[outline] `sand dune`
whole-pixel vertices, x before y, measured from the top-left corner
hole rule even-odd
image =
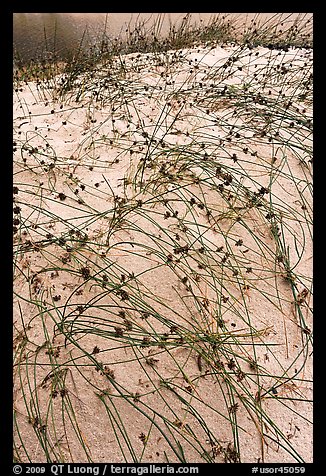
[[[70,82],[64,74],[42,84],[31,82],[18,86],[14,94],[14,264],[15,391],[14,396],[16,453],[22,461],[117,462],[312,462],[312,356],[312,150],[311,51],[291,48],[288,52],[259,48],[232,47],[204,47],[158,54],[131,54],[80,75]]]

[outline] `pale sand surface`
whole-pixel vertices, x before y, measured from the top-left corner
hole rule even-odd
[[[238,451],[242,462],[312,462],[312,367],[311,330],[312,326],[311,143],[309,98],[298,100],[312,60],[310,52],[292,49],[285,53],[262,48],[241,51],[236,61],[223,68],[227,58],[235,56],[235,46],[173,51],[161,59],[152,55],[128,55],[115,80],[117,66],[97,70],[77,102],[72,90],[53,100],[53,88],[45,92],[32,82],[14,94],[14,184],[18,189],[14,206],[20,206],[18,231],[14,236],[15,278],[14,282],[15,382],[14,395],[16,451],[22,460],[78,462],[219,462],[239,460]],[[285,116],[283,95],[295,98]],[[217,94],[228,84],[234,96]],[[286,258],[293,274],[286,280]],[[243,87],[251,91],[244,102]],[[285,75],[280,72],[282,65],[288,69]],[[266,76],[274,68],[274,77]]]

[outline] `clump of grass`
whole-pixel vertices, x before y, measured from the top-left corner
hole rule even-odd
[[[147,45],[143,23],[128,38],[146,54],[128,50],[128,40],[109,55],[103,42],[94,62],[81,50],[60,75],[16,85],[14,111],[14,230],[15,353],[14,366],[15,391],[14,416],[16,461],[97,462],[105,446],[105,459],[118,462],[211,462],[272,461],[305,462],[293,434],[310,425],[310,358],[312,342],[311,321],[312,278],[309,253],[312,236],[312,92],[310,51],[293,48],[289,53],[268,47],[274,37],[270,23],[256,33],[249,31],[218,58],[212,61],[211,46],[189,49],[192,40],[211,42],[217,29],[224,45],[235,35],[223,18],[215,17],[205,31],[191,27],[187,16],[178,30],[171,29],[167,42],[158,47],[159,22],[149,32],[152,49]],[[267,41],[266,48],[256,48],[255,41]]]
[[[188,13],[174,24],[170,21],[168,32],[163,34],[163,25],[166,21],[165,14],[161,14],[154,20],[137,18],[136,22],[131,22],[127,25],[123,35],[114,39],[107,34],[107,17],[102,31],[95,40],[91,38],[87,29],[83,33],[78,47],[74,48],[74,52],[58,51],[56,47],[56,27],[52,47],[49,46],[45,30],[44,35],[44,51],[35,58],[23,61],[17,48],[14,53],[14,60],[15,70],[14,79],[16,86],[22,81],[48,79],[63,72],[67,83],[66,87],[70,88],[78,76],[86,71],[92,70],[96,64],[110,62],[117,56],[135,53],[162,53],[172,50],[177,50],[202,45],[221,45],[234,44],[255,47],[261,46],[273,49],[287,50],[292,47],[303,48],[312,48],[312,21],[311,16],[299,13],[293,21],[292,14],[276,14],[269,19],[259,17],[259,14],[249,22],[244,22],[239,18],[226,14],[214,14],[208,22],[194,22],[192,16]]]

